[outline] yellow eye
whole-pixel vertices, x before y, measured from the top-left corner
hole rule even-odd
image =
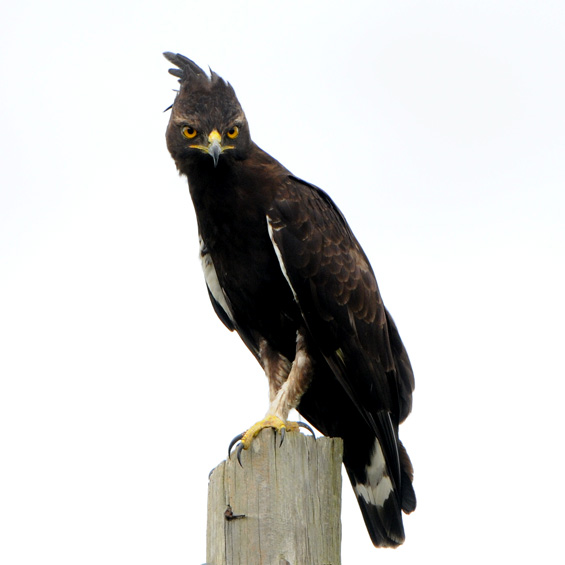
[[[184,126],[182,129],[182,133],[185,137],[189,139],[192,139],[197,136],[197,132],[193,127],[189,126]]]
[[[227,131],[227,135],[230,139],[234,139],[238,136],[239,132],[239,128],[236,126],[234,126]]]

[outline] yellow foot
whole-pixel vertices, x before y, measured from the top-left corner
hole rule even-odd
[[[228,451],[228,457],[232,448],[237,442],[241,442],[237,450],[237,458],[241,466],[241,460],[240,458],[242,450],[247,450],[250,446],[254,438],[258,435],[260,431],[266,428],[271,428],[281,432],[281,440],[279,446],[283,443],[285,437],[286,431],[298,431],[301,426],[309,430],[313,436],[315,435],[312,429],[309,425],[302,422],[298,422],[284,421],[277,416],[271,415],[258,422],[252,426],[245,432],[235,437],[231,442]]]
[[[298,430],[298,425],[294,422],[286,422],[276,416],[269,416],[250,427],[243,435],[241,439],[241,444],[243,445],[243,449],[248,449],[250,446],[254,438],[258,435],[260,431],[266,428],[272,428],[282,433],[286,429],[294,431],[293,426]]]

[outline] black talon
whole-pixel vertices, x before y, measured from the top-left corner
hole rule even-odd
[[[231,453],[231,451],[234,445],[243,438],[244,434],[245,433],[240,433],[242,434],[239,434],[231,440],[231,441],[228,448],[228,458],[230,457]]]
[[[238,447],[236,454],[237,459],[241,468],[243,468],[242,462],[241,461],[241,454],[244,448],[244,446],[242,442]]]
[[[286,434],[286,429],[287,428],[283,427],[280,429],[281,437],[279,445],[279,449],[281,447],[284,441]]]
[[[306,423],[302,422],[298,421],[300,422],[297,422],[298,426],[306,429],[311,433],[313,437],[315,437],[315,433],[311,426],[310,426]]]

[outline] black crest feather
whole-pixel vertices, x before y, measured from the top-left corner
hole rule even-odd
[[[187,80],[190,75],[197,76],[206,76],[205,72],[197,65],[193,61],[182,55],[177,53],[177,54],[170,52],[164,52],[163,54],[166,59],[179,68],[177,69],[169,69],[169,73],[179,78],[181,83],[186,80]]]

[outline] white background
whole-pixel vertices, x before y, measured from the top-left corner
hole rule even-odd
[[[407,542],[397,550],[374,550],[344,476],[343,564],[432,562],[441,564],[517,562],[563,563],[563,353],[565,218],[565,5],[560,1],[401,1],[395,2],[265,1],[20,1],[4,6],[0,23],[1,99],[0,158],[0,558],[1,564],[202,564],[205,560],[207,472],[224,458],[229,440],[263,415],[267,405],[266,379],[237,336],[227,332],[210,308],[197,256],[196,224],[185,179],[179,178],[165,146],[164,133],[176,84],[161,51],[179,51],[231,81],[247,114],[255,141],[297,175],[324,188],[340,206],[373,263],[385,302],[396,320],[414,366],[417,384],[413,413],[400,432],[415,465],[418,511],[405,519]]]

